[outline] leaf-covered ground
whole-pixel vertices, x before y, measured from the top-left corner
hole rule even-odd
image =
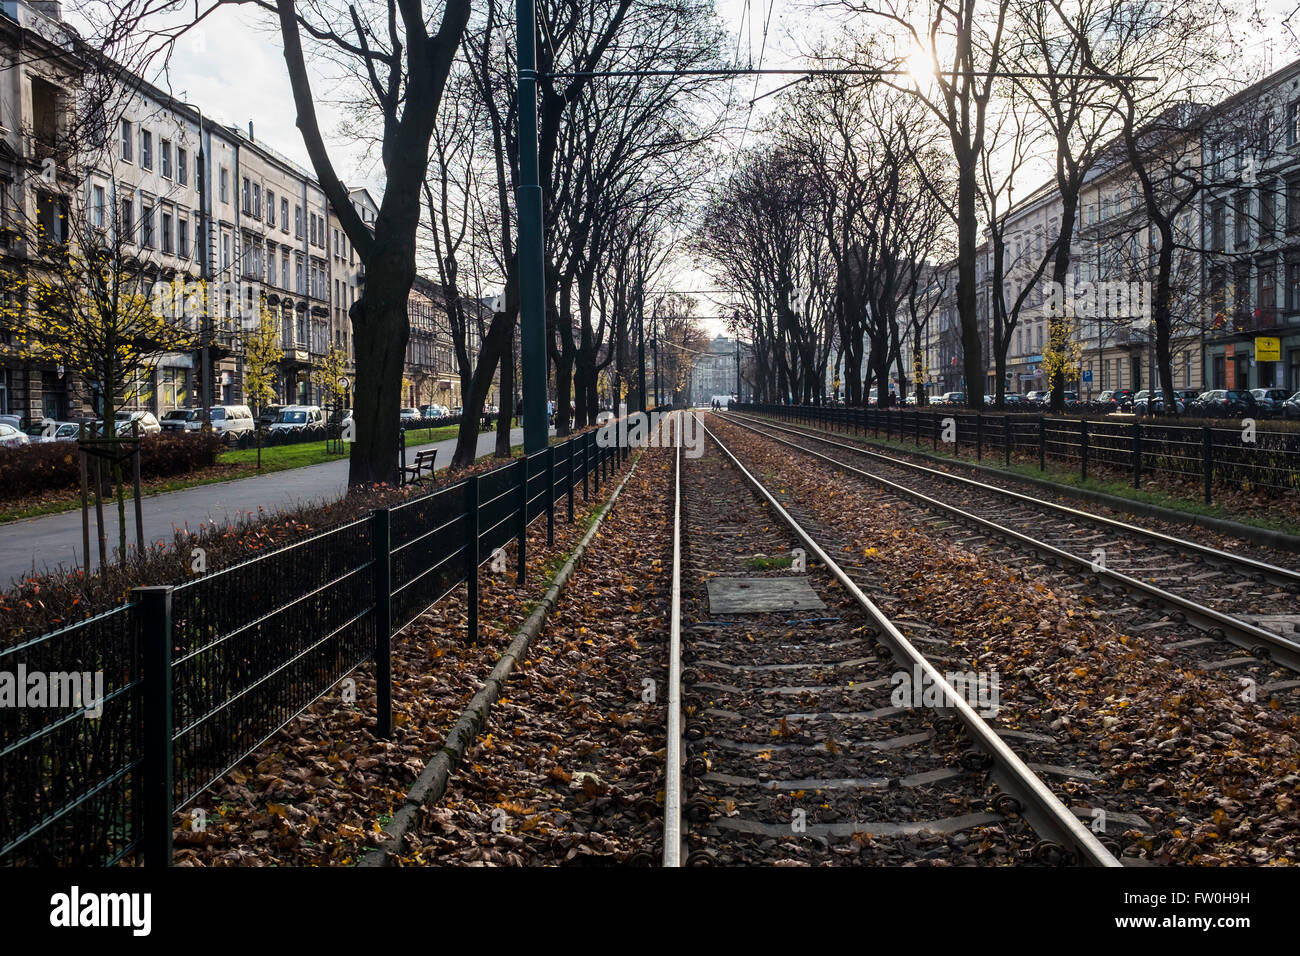
[[[480,644],[466,644],[464,587],[457,588],[393,639],[394,731],[392,740],[378,740],[373,733],[376,704],[372,664],[368,663],[355,670],[356,704],[344,703],[340,684],[177,816],[175,863],[194,866],[267,865],[354,865],[401,802],[429,758],[442,746],[449,731],[550,582],[551,576],[581,538],[600,503],[594,494],[584,508],[580,486],[575,499],[575,523],[568,525],[563,505],[557,507],[555,547],[547,549],[545,519],[535,522],[528,537],[526,586],[516,589],[514,545],[507,549],[506,572],[492,573],[488,564],[480,570]],[[600,489],[603,501],[621,479],[622,471]],[[197,826],[195,810],[202,811],[202,827]]]
[[[1181,664],[1167,643],[1156,643],[1146,621],[1160,617],[1083,588],[1083,580],[1063,584],[1061,578],[1001,563],[923,527],[920,513],[815,462],[733,426],[719,424],[717,429],[750,466],[771,479],[782,498],[835,534],[877,600],[905,631],[944,639],[974,668],[997,671],[1001,677],[1000,726],[1050,737],[1051,745],[1038,745],[1037,762],[1083,770],[1088,776],[1051,775],[1052,787],[1071,804],[1133,814],[1146,822],[1143,826],[1111,822],[1105,831],[1128,854],[1160,863],[1290,865],[1300,862],[1300,733],[1293,688],[1246,701],[1230,667],[1214,672]],[[1184,626],[1187,639],[1204,636]]]
[[[666,632],[671,586],[671,451],[653,449],[645,452],[519,671],[512,676],[505,698],[493,707],[486,730],[454,774],[444,799],[424,812],[418,832],[409,837],[400,862],[404,865],[510,865],[652,864],[661,852],[666,674]]]

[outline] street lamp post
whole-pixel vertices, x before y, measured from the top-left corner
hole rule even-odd
[[[535,10],[534,0],[517,0],[518,121],[520,178],[517,194],[518,236],[518,283],[520,304],[521,354],[525,453],[530,454],[547,448],[549,432],[546,399],[547,378],[546,367],[542,194],[539,176]]]

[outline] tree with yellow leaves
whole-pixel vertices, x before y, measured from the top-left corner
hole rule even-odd
[[[246,400],[251,404],[255,420],[259,420],[261,411],[275,400],[276,369],[284,354],[279,341],[278,323],[263,299],[257,321],[246,329],[244,343],[244,388]],[[259,422],[256,432],[257,450],[257,468],[261,471],[262,429]]]

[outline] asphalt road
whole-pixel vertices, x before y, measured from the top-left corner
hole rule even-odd
[[[303,504],[337,501],[346,491],[348,461],[342,460],[155,495],[142,500],[145,541],[171,543],[176,528],[196,529],[205,523],[232,524],[261,509],[270,515]],[[0,582],[7,583],[37,571],[76,567],[82,558],[81,514],[79,509],[0,525]],[[455,445],[455,438],[408,448],[408,461],[412,461],[416,450],[438,448],[436,467],[440,471],[449,465]],[[115,504],[110,512],[106,501],[106,529],[110,552],[118,538]],[[495,431],[480,434],[477,455],[491,454],[495,446]],[[128,542],[135,539],[133,507],[127,502]],[[515,428],[510,435],[513,445],[523,444],[523,429]],[[98,564],[92,517],[92,563]]]

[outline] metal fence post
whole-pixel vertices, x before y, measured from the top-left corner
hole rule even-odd
[[[142,778],[139,827],[142,854],[146,868],[171,866],[173,843],[173,797],[174,773],[172,656],[173,648],[172,617],[172,589],[169,585],[132,588],[131,594],[139,619],[137,655],[144,688],[142,720],[143,740]]]
[[[566,485],[567,507],[567,517],[568,523],[572,524],[574,520],[574,475],[575,453],[575,439],[571,438],[567,444],[567,476]]]
[[[1141,473],[1142,469],[1141,460],[1141,426],[1136,423],[1133,423],[1132,444],[1133,488],[1138,489],[1141,485]]]
[[[1213,452],[1212,432],[1210,426],[1202,426],[1203,481],[1204,485],[1204,500],[1207,505],[1211,504],[1212,498]]]
[[[407,464],[406,453],[406,432],[405,428],[399,428],[399,486],[405,485]]]
[[[518,542],[517,555],[516,586],[521,587],[525,584],[526,574],[526,541],[528,520],[527,516],[528,504],[528,457],[526,453],[520,460],[519,501],[519,512],[517,532]]]
[[[588,485],[590,472],[590,448],[596,432],[594,430],[588,433],[587,437],[581,442],[583,462],[582,469],[582,486],[584,503],[588,502],[589,498],[589,489]]]
[[[477,475],[470,475],[466,481],[466,559],[467,603],[467,640],[472,644],[478,644],[479,564],[479,492]]]
[[[376,612],[375,676],[377,699],[377,717],[376,734],[381,738],[389,738],[392,732],[392,673],[391,648],[392,626],[391,603],[391,513],[388,507],[372,511],[372,551],[374,563],[374,597]]]
[[[1086,481],[1088,469],[1089,447],[1089,440],[1088,423],[1087,419],[1080,419],[1081,429],[1080,457],[1081,467],[1081,480]]]
[[[547,490],[546,498],[547,512],[547,547],[554,547],[555,501],[554,487],[555,483],[555,450],[553,445],[548,445],[546,456],[546,468]]]
[[[1045,471],[1045,450],[1046,452],[1045,416],[1040,415],[1038,423],[1038,444],[1040,472]]]
[[[1011,416],[1007,415],[1004,419],[1004,462],[1005,466],[1009,467],[1011,462],[1011,456],[1014,439],[1013,422]]]
[[[977,413],[977,426],[976,430],[977,442],[977,461],[982,461],[983,435],[983,418],[982,413]]]

